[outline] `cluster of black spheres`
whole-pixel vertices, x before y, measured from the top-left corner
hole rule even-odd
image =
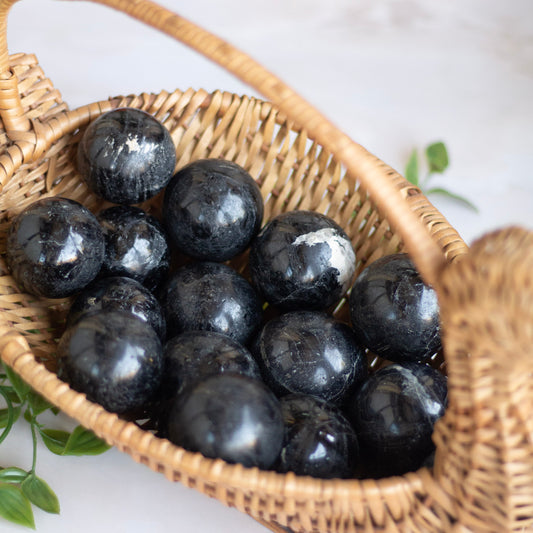
[[[356,256],[349,238],[337,223],[323,214],[304,210],[282,213],[264,224],[262,193],[253,178],[237,164],[219,159],[196,160],[176,172],[175,148],[168,130],[152,116],[137,109],[123,108],[101,115],[86,128],[78,148],[78,170],[88,187],[113,205],[94,214],[75,200],[47,196],[28,206],[14,218],[9,232],[6,259],[12,274],[23,291],[42,298],[71,298],[71,305],[57,351],[58,375],[77,390],[110,411],[134,418],[140,413],[149,418],[158,434],[189,450],[244,465],[323,478],[393,475],[418,468],[434,450],[431,438],[434,423],[444,412],[447,394],[446,377],[425,363],[440,347],[438,303],[433,289],[425,285],[406,254],[389,255],[373,262],[355,278]],[[341,322],[328,311],[349,292],[350,324]],[[163,196],[161,217],[149,214],[138,205],[161,192]],[[247,251],[249,276],[245,277],[227,262]],[[367,359],[368,350],[389,362],[370,374]],[[176,254],[187,259],[174,267]]]

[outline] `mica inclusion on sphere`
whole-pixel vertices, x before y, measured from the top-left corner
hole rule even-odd
[[[28,293],[49,298],[59,298],[70,296],[90,283],[98,274],[104,258],[104,238],[99,224],[95,216],[86,208],[76,201],[59,197],[52,197],[36,201],[15,217],[8,231],[7,244],[7,263],[13,276],[21,288]]]
[[[176,444],[188,450],[202,453],[206,457],[222,459],[230,463],[240,463],[247,467],[270,468],[278,458],[283,439],[283,424],[279,402],[273,394],[261,381],[244,376],[223,374],[202,381],[178,396],[171,410],[168,426],[169,439]]]
[[[252,243],[250,251],[250,269],[253,283],[268,302],[284,310],[302,309],[323,310],[335,303],[341,298],[350,286],[355,270],[355,254],[351,243],[343,229],[330,218],[319,213],[308,211],[291,211],[277,216],[266,225]]]
[[[358,437],[368,475],[379,477],[401,474],[419,468],[433,450],[432,434],[435,422],[444,414],[447,398],[447,381],[443,374],[423,363],[406,362],[392,364],[380,369],[370,376],[352,398],[348,400],[346,409]]]
[[[263,201],[259,187],[250,175],[241,167],[233,162],[216,159],[202,159],[191,163],[176,173],[166,188],[163,206],[163,217],[173,242],[183,253],[200,260],[225,261],[244,251],[254,236],[260,231],[263,215]]]
[[[170,261],[171,257],[170,246],[166,232],[158,219],[137,207],[120,205],[108,208],[98,213],[97,218],[102,227],[106,243],[104,260],[101,275],[128,276],[138,281],[154,292],[166,277],[170,269]]]
[[[163,366],[163,352],[161,342],[157,334],[148,323],[128,312],[122,311],[102,311],[82,318],[63,333],[58,346],[58,376],[71,385],[73,389],[86,394],[89,399],[101,405],[110,412],[123,413],[142,407],[153,397],[160,384]]]
[[[176,162],[175,148],[169,132],[157,119],[142,110],[131,108],[120,108],[108,112],[98,117],[86,128],[78,147],[78,170],[89,188],[104,199],[119,204],[135,204],[153,197],[167,185],[173,174]]]
[[[280,402],[285,428],[284,442],[276,470],[283,473],[291,471],[299,475],[308,475],[314,477],[327,479],[338,478],[349,478],[353,476],[359,459],[358,441],[355,433],[349,421],[338,408],[320,399],[301,394],[291,394],[281,398]]]
[[[184,265],[175,271],[162,289],[160,298],[166,317],[168,335],[171,337],[188,330],[203,330],[214,331],[227,335],[245,345],[260,326],[262,318],[262,308],[261,301],[250,283],[234,269],[223,263],[199,261]]]
[[[386,359],[397,362],[408,361],[420,361],[426,359],[438,351],[441,346],[439,314],[440,310],[435,290],[424,283],[411,260],[406,254],[393,254],[381,258],[372,263],[364,269],[354,282],[349,301],[352,327],[360,343],[376,354]]]
[[[367,375],[366,357],[364,351],[358,344],[349,326],[336,320],[325,313],[316,311],[291,311],[272,319],[265,324],[252,345],[252,352],[260,365],[264,380],[279,397],[289,393],[301,393],[311,395],[335,403],[341,403]]]
[[[95,280],[77,295],[70,306],[66,321],[67,328],[74,324],[86,315],[103,311],[127,311],[143,320],[152,326],[161,339],[165,339],[166,329],[164,315],[160,303],[152,292],[134,279],[126,277],[113,276]]]

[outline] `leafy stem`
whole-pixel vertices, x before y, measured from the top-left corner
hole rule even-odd
[[[427,170],[423,178],[420,177],[420,160],[418,150],[414,149],[411,153],[405,168],[405,176],[408,181],[421,189],[426,196],[435,195],[435,194],[447,197],[462,204],[466,207],[476,212],[478,211],[477,207],[466,198],[443,187],[429,187],[429,183],[436,174],[443,174],[449,165],[449,160],[448,151],[444,143],[440,141],[428,145],[424,150],[425,160]]]
[[[0,517],[17,524],[35,529],[35,523],[32,505],[50,513],[59,513],[60,509],[58,498],[49,485],[36,474],[38,441],[40,437],[45,446],[53,453],[59,455],[97,455],[107,450],[109,446],[84,427],[78,426],[71,432],[49,428],[39,422],[38,417],[47,411],[57,414],[57,410],[30,387],[9,367],[4,366],[4,372],[0,372],[0,394],[6,406],[0,409],[0,429],[4,428],[0,436],[0,444],[5,440],[22,412],[24,413],[24,419],[30,426],[32,445],[32,459],[31,468],[27,471],[18,467],[0,467]]]

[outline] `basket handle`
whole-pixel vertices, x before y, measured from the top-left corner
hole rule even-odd
[[[287,85],[248,56],[228,43],[172,12],[148,0],[90,0],[118,10],[180,41],[229,71],[271,101],[291,120],[308,131],[319,143],[332,153],[346,167],[347,175],[353,182],[357,179],[375,203],[382,206],[392,228],[401,236],[407,250],[413,257],[421,274],[428,283],[435,284],[446,261],[443,250],[433,239],[425,226],[400,195],[390,178],[397,173],[343,133],[311,105]],[[18,0],[0,0],[0,114],[9,136],[16,137],[15,132],[29,131],[32,125],[23,112],[16,78],[10,68],[7,44],[7,17],[10,7]]]
[[[460,261],[451,263],[443,272],[440,285],[441,315],[444,329],[443,341],[448,365],[449,387],[449,402],[445,414],[436,424],[434,438],[437,449],[435,461],[435,478],[438,486],[448,494],[455,508],[452,514],[471,531],[527,531],[533,526],[533,232],[520,227],[509,227],[486,234],[473,243],[467,255]]]

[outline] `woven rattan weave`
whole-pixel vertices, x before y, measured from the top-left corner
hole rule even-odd
[[[245,468],[185,451],[90,402],[55,377],[53,355],[68,301],[42,301],[19,291],[0,256],[0,348],[2,360],[55,405],[138,462],[253,516],[271,529],[310,532],[401,531],[522,531],[533,526],[533,308],[533,235],[515,227],[488,236],[468,250],[456,232],[418,189],[336,128],[281,81],[228,44],[169,11],[144,0],[96,0],[124,12],[180,40],[221,65],[261,93],[266,101],[219,91],[188,90],[117,97],[70,110],[31,54],[8,54],[6,38],[7,15],[13,0],[0,0],[0,255],[4,255],[7,229],[13,216],[37,198],[56,194],[73,198],[96,210],[105,204],[85,188],[76,173],[74,153],[83,128],[98,115],[123,105],[144,109],[163,122],[176,144],[178,168],[199,157],[218,157],[235,161],[247,169],[260,185],[265,202],[265,220],[290,209],[312,209],[330,215],[347,231],[356,250],[359,270],[380,256],[400,250],[408,250],[426,280],[436,287],[441,301],[446,369],[449,377],[449,407],[434,431],[437,448],[434,472],[425,468],[400,477],[376,480],[319,480]],[[347,306],[342,300],[335,310],[336,317],[348,320]],[[142,206],[157,214],[161,198],[156,198]],[[243,257],[233,263],[239,269],[244,265]]]

